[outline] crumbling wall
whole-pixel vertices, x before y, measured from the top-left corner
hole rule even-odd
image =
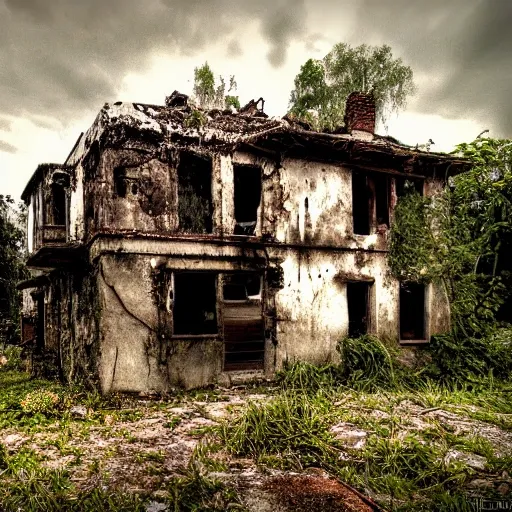
[[[66,382],[82,382],[91,387],[98,387],[98,366],[101,340],[99,328],[99,324],[102,312],[102,306],[99,301],[98,278],[98,267],[94,265],[89,267],[84,261],[81,271],[65,274],[60,279],[62,290],[60,300],[61,329],[60,352],[62,375]]]
[[[276,294],[277,338],[277,365],[278,369],[285,361],[302,360],[317,363],[332,362],[337,360],[336,346],[339,340],[348,334],[347,281],[365,281],[371,283],[371,319],[369,331],[385,338],[397,339],[398,331],[398,283],[388,277],[388,270],[385,255],[380,253],[367,254],[360,252],[336,252],[305,249],[296,251],[289,251],[282,265],[284,272],[284,288]]]
[[[99,332],[100,306],[98,302],[97,268],[88,266],[84,261],[73,271],[57,270],[47,276],[47,285],[38,289],[28,289],[24,291],[24,317],[32,311],[35,325],[34,334],[43,338],[33,341],[27,340],[26,347],[32,361],[32,370],[34,374],[49,377],[59,377],[67,383],[81,383],[90,388],[96,388],[98,384],[98,370],[97,365],[100,346]],[[35,293],[39,294],[40,300],[44,302],[44,306],[38,309],[31,298]]]
[[[100,299],[102,306],[101,332],[102,340],[100,370],[101,387],[104,392],[117,391],[166,391],[167,387],[166,375],[162,372],[161,361],[165,362],[165,331],[160,332],[158,311],[150,259],[133,254],[111,255],[101,256],[98,263],[100,279],[99,283]]]
[[[297,159],[285,159],[279,162],[237,151],[233,156],[233,162],[260,166],[263,171],[261,214],[261,227],[257,224],[256,235],[260,234],[282,243],[296,245],[362,249],[373,248],[385,250],[387,241],[387,230],[380,230],[373,226],[369,235],[354,235],[353,229],[352,178],[352,170],[344,166]],[[225,194],[233,194],[232,187]]]
[[[107,148],[101,152],[97,166],[85,168],[85,212],[88,237],[99,231],[131,230],[149,233],[168,233],[177,229],[177,194],[176,175],[173,164],[169,165],[166,156],[147,151]]]

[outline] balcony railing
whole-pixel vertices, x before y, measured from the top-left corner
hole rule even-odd
[[[42,241],[43,245],[49,243],[61,243],[66,242],[66,225],[44,225],[42,228]]]

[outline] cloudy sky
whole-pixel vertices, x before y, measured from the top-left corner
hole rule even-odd
[[[479,132],[488,128],[492,137],[512,137],[512,29],[512,0],[82,0],[0,0],[0,192],[18,197],[36,165],[41,162],[63,162],[81,131],[88,129],[103,103],[121,100],[161,104],[174,89],[191,93],[194,67],[208,61],[216,74],[236,75],[241,103],[263,95],[269,115],[284,115],[294,78],[305,59],[323,57],[335,43],[390,45],[394,54],[412,67],[418,89],[405,111],[388,122],[388,133],[409,144],[424,143],[431,137],[436,143],[432,150],[450,151],[455,143],[474,139]]]

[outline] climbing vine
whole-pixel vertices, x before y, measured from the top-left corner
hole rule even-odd
[[[449,179],[445,189],[433,197],[423,197],[413,191],[400,198],[395,211],[395,220],[391,229],[389,261],[392,274],[401,281],[440,282],[444,287],[450,303],[453,333],[457,336],[486,336],[506,320],[510,321],[511,300],[509,301],[512,278],[512,141],[485,138],[458,145],[456,152],[459,156],[467,158],[471,164],[470,170]]]

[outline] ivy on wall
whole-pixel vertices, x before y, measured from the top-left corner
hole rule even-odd
[[[450,303],[453,334],[457,336],[486,336],[504,322],[510,323],[512,308],[511,293],[512,277],[512,141],[486,138],[481,138],[469,143],[460,144],[457,149],[458,156],[467,158],[472,164],[471,170],[449,179],[443,191],[431,197],[423,197],[413,191],[399,199],[395,212],[395,220],[391,228],[389,262],[393,276],[402,281],[439,282],[443,285]]]

